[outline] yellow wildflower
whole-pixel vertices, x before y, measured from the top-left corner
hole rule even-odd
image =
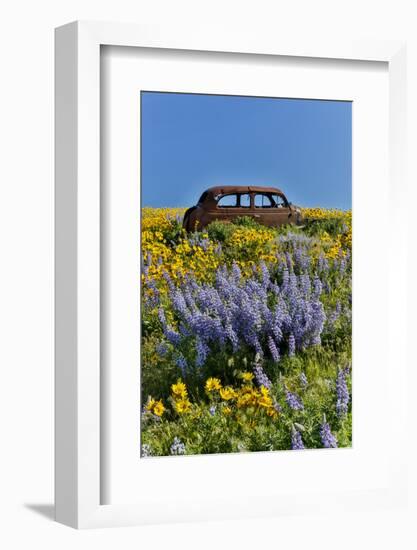
[[[153,411],[154,414],[160,417],[162,416],[165,410],[165,408],[161,400],[159,400],[154,404]]]
[[[266,387],[262,385],[260,388],[261,395],[265,397],[268,397],[269,395],[269,389]]]
[[[150,397],[145,407],[145,410],[151,412],[152,412],[153,409],[156,403],[156,400]]]
[[[191,404],[189,400],[187,399],[182,399],[180,400],[175,402],[175,406],[176,410],[179,414],[188,413],[191,409]]]
[[[237,395],[235,391],[232,387],[228,386],[229,387],[221,388],[220,391],[220,396],[225,400],[230,400],[236,397]]]
[[[231,408],[227,406],[225,407],[224,407],[222,411],[224,415],[230,415],[232,412]]]
[[[253,396],[251,393],[244,393],[238,397],[237,403],[237,407],[239,408],[247,406],[249,406],[254,403],[252,402],[254,401]]]
[[[172,393],[175,398],[181,398],[183,399],[187,397],[187,389],[185,383],[184,383],[180,380],[178,380],[177,383],[172,385],[171,388]]]
[[[250,372],[243,372],[241,376],[244,381],[248,382],[253,380],[254,378],[254,374]]]
[[[268,407],[272,407],[273,405],[271,397],[263,395],[263,396],[258,399],[258,404],[263,407],[268,408]]]
[[[206,391],[209,392],[216,390],[220,390],[222,386],[220,380],[217,378],[211,377],[207,379],[205,386]]]

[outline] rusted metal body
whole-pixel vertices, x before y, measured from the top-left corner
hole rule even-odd
[[[302,215],[299,208],[289,202],[282,191],[274,187],[252,186],[216,186],[208,189],[202,194],[197,204],[186,211],[184,215],[183,226],[188,232],[203,228],[216,220],[226,222],[230,222],[238,217],[246,216],[254,218],[258,222],[263,225],[275,227],[287,224],[302,225]]]

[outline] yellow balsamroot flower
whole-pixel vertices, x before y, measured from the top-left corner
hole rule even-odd
[[[154,407],[156,403],[156,400],[150,397],[145,407],[145,410],[151,412],[152,412]]]
[[[177,383],[172,385],[171,388],[172,393],[175,398],[181,398],[183,399],[187,397],[187,389],[185,383],[184,383],[180,380],[178,380]]]
[[[246,407],[255,404],[256,400],[254,398],[253,394],[249,393],[243,393],[243,394],[239,396],[236,403],[238,408]]]
[[[346,234],[342,235],[341,239],[342,243],[345,247],[351,248],[352,246],[352,229],[350,228]]]
[[[175,402],[175,406],[176,410],[179,414],[183,414],[189,412],[191,409],[191,404],[189,400],[187,399],[182,399]]]
[[[268,408],[273,406],[273,403],[271,397],[263,395],[258,399],[258,405],[262,407]]]
[[[338,258],[340,254],[340,250],[341,250],[337,244],[333,246],[327,251],[326,256],[329,259],[334,259]]]
[[[254,378],[254,374],[250,372],[243,372],[241,376],[244,381],[247,382],[252,381]]]
[[[208,392],[210,392],[216,390],[220,390],[222,386],[220,380],[217,378],[216,378],[211,377],[207,379],[205,386],[205,390]]]
[[[268,397],[269,395],[269,389],[266,387],[262,385],[260,388],[261,395],[265,397]]]
[[[348,221],[351,217],[351,211],[345,211],[337,209],[313,208],[302,208],[302,213],[305,218],[310,219],[324,219],[339,218]]]
[[[244,269],[254,264],[252,258],[256,258],[258,261],[262,260],[276,262],[276,257],[277,245],[275,241],[276,233],[270,228],[263,227],[261,228],[248,228],[240,227],[234,231],[227,243],[236,251],[238,258],[236,262],[243,271],[249,274],[251,270]]]
[[[230,407],[226,406],[227,407],[224,407],[222,411],[224,415],[230,415],[232,413],[232,409]]]
[[[160,400],[156,402],[153,407],[153,413],[158,416],[161,417],[163,414],[165,410],[165,408],[161,400]]]
[[[225,400],[230,400],[238,396],[236,392],[232,387],[228,386],[229,387],[221,388],[220,391],[220,396]]]
[[[143,207],[142,210],[142,231],[146,230],[151,231],[158,231],[165,228],[168,228],[175,217],[178,216],[182,217],[186,209],[187,208],[161,208]]]
[[[166,283],[164,280],[164,274],[166,271],[174,281],[178,281],[184,278],[187,274],[192,273],[198,281],[210,281],[213,277],[215,271],[220,263],[220,258],[216,252],[217,244],[206,237],[205,238],[208,244],[204,248],[194,245],[192,247],[185,232],[181,237],[178,244],[174,248],[164,240],[162,232],[154,230],[142,231],[142,238],[141,242],[142,254],[147,267],[147,279],[152,280],[159,284],[159,289],[162,293],[166,293]]]
[[[246,393],[250,393],[251,394],[256,392],[256,390],[254,390],[253,386],[249,385],[243,385],[240,389],[240,393],[242,394]]]

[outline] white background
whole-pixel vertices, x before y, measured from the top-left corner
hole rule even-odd
[[[0,477],[1,511],[0,546],[4,548],[115,548],[189,548],[248,548],[287,545],[291,548],[350,548],[354,547],[416,548],[416,535],[410,520],[417,515],[416,510],[339,516],[336,509],[331,516],[282,517],[272,520],[148,527],[80,532],[52,523],[49,519],[53,495],[53,122],[53,27],[75,19],[91,19],[136,22],[168,22],[172,25],[206,23],[228,25],[245,27],[251,33],[267,27],[284,36],[304,35],[309,33],[404,38],[409,39],[409,97],[417,98],[417,23],[411,1],[358,1],[340,2],[317,0],[256,2],[213,0],[209,2],[120,0],[109,2],[102,0],[73,0],[69,2],[46,0],[34,2],[17,0],[1,10],[0,134],[1,138],[0,184],[1,188],[0,214],[1,264],[0,274],[1,356],[0,410],[1,426]],[[417,113],[415,104],[409,102],[409,163],[410,181],[417,181],[414,159],[417,148]],[[415,464],[415,406],[410,410],[409,435]],[[414,216],[415,188],[411,188],[404,210],[404,217]],[[414,319],[415,292],[411,286],[409,323]],[[410,399],[414,397],[417,376],[410,371]],[[415,263],[410,266],[410,281],[417,279]],[[415,473],[411,471],[413,486],[415,492]]]

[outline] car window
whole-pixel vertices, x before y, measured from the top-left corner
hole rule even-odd
[[[240,195],[240,207],[245,208],[250,208],[250,195],[247,193]]]
[[[237,195],[235,194],[231,194],[229,195],[225,195],[221,197],[218,201],[217,206],[221,208],[237,207]]]
[[[287,205],[285,199],[280,195],[275,194],[273,195],[272,196],[273,206],[276,207],[280,208],[288,206]]]
[[[256,208],[271,208],[273,205],[269,196],[265,194],[256,194],[254,203]]]

